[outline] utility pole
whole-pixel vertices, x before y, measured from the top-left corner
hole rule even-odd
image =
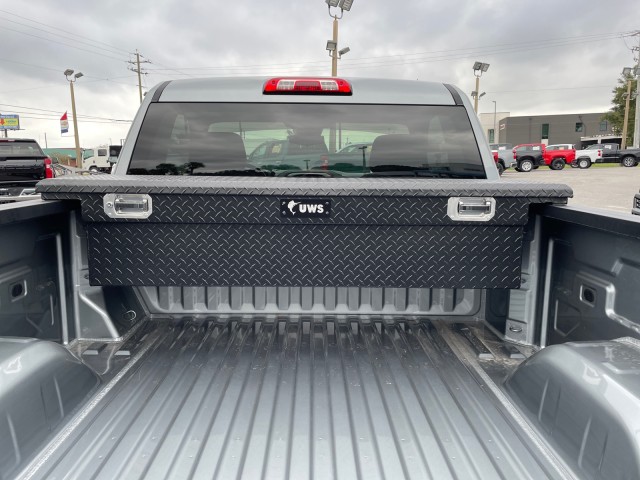
[[[479,92],[479,82],[480,84],[479,76],[476,76],[475,89],[476,94],[474,97],[474,110],[477,115],[478,110]]]
[[[627,88],[625,108],[623,124],[622,140],[621,145],[621,149],[625,149],[627,141],[628,121],[630,103],[631,91],[632,79],[628,77],[627,84]]]
[[[636,56],[636,68],[635,72],[636,76],[636,93],[635,116],[634,128],[633,145],[636,148],[640,147],[640,31],[636,31],[634,35],[638,37],[638,46],[633,48]]]
[[[143,99],[142,86],[141,76],[142,74],[146,75],[146,72],[142,71],[141,63],[150,63],[149,60],[144,59],[140,61],[141,55],[136,48],[135,56],[136,54],[136,61],[128,61],[128,63],[135,66],[127,68],[132,71],[137,73],[138,79],[139,99],[141,104]]]

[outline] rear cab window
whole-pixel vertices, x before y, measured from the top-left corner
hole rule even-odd
[[[11,140],[0,140],[0,157],[4,158],[9,157],[26,158],[24,159],[33,158],[38,158],[45,157],[45,155],[39,146],[36,141],[27,141],[21,140],[17,141]]]
[[[149,106],[135,145],[128,171],[128,175],[297,176],[415,176],[457,178],[487,178],[466,109],[461,106],[442,106],[274,103],[181,103],[159,102]],[[344,149],[355,144],[368,148]]]

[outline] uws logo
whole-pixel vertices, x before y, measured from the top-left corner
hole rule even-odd
[[[283,199],[281,202],[281,216],[288,217],[319,217],[330,216],[330,200],[326,199]]]

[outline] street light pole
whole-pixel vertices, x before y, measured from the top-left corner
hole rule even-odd
[[[476,61],[473,66],[474,75],[476,76],[475,91],[471,93],[474,97],[474,109],[477,115],[478,111],[478,105],[479,97],[481,96],[479,87],[480,83],[480,77],[483,73],[487,71],[490,65],[486,63]]]
[[[332,60],[331,75],[336,78],[337,74],[338,51],[337,47],[338,43],[338,20],[337,16],[333,16],[333,32],[332,41],[335,42],[336,48],[332,52]]]
[[[76,154],[76,168],[82,168],[82,160],[83,162],[82,154],[80,146],[75,100],[74,89],[74,84],[76,80],[84,75],[80,71],[74,75],[74,71],[70,69],[66,69],[64,73],[70,85],[70,91],[72,107],[72,111],[74,128],[75,148]]]
[[[342,56],[350,51],[348,47],[338,50],[338,20],[342,18],[345,11],[350,11],[354,0],[324,0],[328,7],[328,13],[333,19],[332,39],[328,41],[326,49],[329,51],[331,58],[331,77],[337,77],[337,67],[338,61]],[[336,127],[330,129],[329,134],[329,152],[334,153],[336,150]],[[336,8],[340,8],[340,14],[332,14],[331,7]]]

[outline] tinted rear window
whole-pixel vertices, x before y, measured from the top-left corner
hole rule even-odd
[[[283,104],[157,103],[150,105],[135,146],[128,173],[151,175],[309,175],[316,176],[409,175],[466,178],[486,178],[477,144],[465,108],[458,106],[394,106],[307,104]],[[364,148],[344,149],[352,143]]]
[[[25,141],[0,141],[0,157],[43,157],[44,155],[38,144],[34,140],[33,142]]]

